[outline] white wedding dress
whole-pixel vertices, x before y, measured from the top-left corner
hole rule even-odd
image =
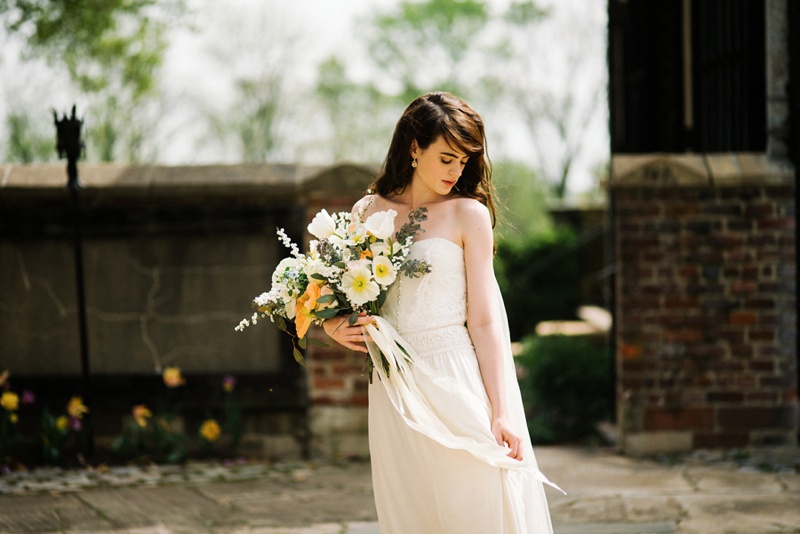
[[[429,262],[431,272],[418,278],[399,276],[389,291],[377,327],[366,328],[375,343],[368,343],[373,360],[401,345],[403,350],[393,350],[397,367],[386,373],[377,366],[369,392],[369,434],[374,492],[381,534],[486,534],[553,533],[543,483],[548,481],[538,470],[528,432],[508,342],[504,355],[508,412],[516,432],[525,439],[524,462],[507,458],[507,449],[496,444],[490,430],[490,409],[471,339],[466,328],[466,281],[463,248],[444,238],[430,238],[413,242],[409,257]],[[496,289],[498,312],[506,320],[501,297]]]

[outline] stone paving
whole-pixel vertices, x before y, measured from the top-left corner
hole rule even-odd
[[[308,462],[219,464],[215,463],[189,463],[184,466],[115,467],[78,470],[39,469],[28,472],[12,472],[0,476],[0,533],[93,533],[168,534],[172,533],[337,534],[378,534],[367,460],[338,463]],[[761,534],[800,533],[800,450],[796,447],[755,449],[725,452],[697,452],[689,455],[648,459],[628,458],[605,448],[537,447],[537,454],[542,470],[569,493],[565,496],[547,489],[556,534]]]

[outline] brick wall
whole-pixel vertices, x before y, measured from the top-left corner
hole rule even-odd
[[[369,454],[367,433],[368,377],[365,371],[365,354],[346,350],[329,338],[321,328],[313,326],[307,334],[329,346],[323,348],[308,344],[306,354],[309,407],[309,424],[312,454],[332,457],[365,456]],[[359,173],[349,173],[358,178],[345,188],[335,177],[330,179],[328,190],[315,190],[306,200],[306,219],[309,223],[320,209],[324,208],[329,212],[350,211],[353,205],[363,194],[373,175],[365,170]],[[305,232],[305,251],[311,236]],[[339,182],[340,187],[329,187]]]
[[[795,231],[794,172],[759,155],[740,154],[712,156],[615,156],[612,181],[616,285],[616,319],[618,412],[622,448],[629,453],[667,452],[710,447],[738,447],[756,444],[797,442],[797,389]]]

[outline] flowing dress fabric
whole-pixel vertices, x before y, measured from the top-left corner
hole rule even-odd
[[[374,492],[381,534],[490,534],[553,533],[542,482],[547,480],[539,471],[530,442],[509,344],[505,344],[503,359],[508,411],[514,431],[524,438],[524,462],[506,458],[507,450],[495,443],[490,430],[490,409],[474,349],[466,327],[466,279],[463,248],[444,238],[431,238],[413,242],[409,257],[427,261],[432,272],[418,278],[399,277],[389,291],[378,326],[366,329],[377,343],[405,346],[411,361],[405,363],[404,350],[396,351],[401,370],[395,369],[387,375],[378,367],[369,390],[369,434]],[[506,320],[499,289],[495,289],[499,314]],[[376,361],[376,344],[369,343],[372,359]]]

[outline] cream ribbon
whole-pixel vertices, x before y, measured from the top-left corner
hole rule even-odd
[[[374,316],[375,323],[363,327],[367,335],[367,347],[376,373],[394,407],[411,428],[447,447],[466,451],[476,458],[498,468],[521,471],[532,475],[540,481],[566,494],[561,488],[551,482],[530,461],[513,459],[507,456],[510,450],[507,446],[498,445],[487,423],[491,413],[483,400],[467,389],[461,386],[451,377],[441,373],[418,358],[412,346],[404,340],[391,324],[380,316]],[[448,404],[452,402],[459,412],[446,420],[441,417],[441,412],[446,411],[448,406],[433,406],[429,401],[430,396]],[[423,389],[439,389],[436,395],[425,395]],[[381,355],[388,364],[388,373],[384,366]]]

